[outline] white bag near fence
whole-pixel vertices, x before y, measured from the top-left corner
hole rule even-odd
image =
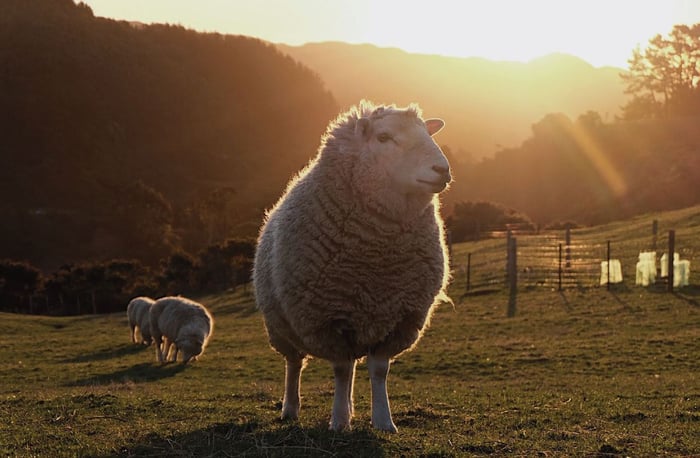
[[[690,260],[680,260],[679,253],[674,253],[674,276],[673,287],[688,286],[690,273]],[[661,258],[661,277],[664,278],[668,277],[668,257],[666,253],[664,253]]]
[[[639,260],[636,265],[636,277],[635,284],[645,286],[655,282],[657,269],[656,264],[656,252],[641,252],[639,255]]]
[[[622,282],[622,276],[621,263],[619,259],[610,259],[610,269],[608,269],[608,262],[603,260],[601,263],[601,272],[600,285],[604,285],[608,283],[608,270],[610,271],[609,279],[611,284],[614,283],[618,283]]]
[[[664,278],[668,277],[668,257],[667,253],[663,253],[661,257],[661,277]],[[678,252],[674,253],[674,267],[680,260],[680,256]],[[675,275],[675,270],[674,268],[674,277]]]

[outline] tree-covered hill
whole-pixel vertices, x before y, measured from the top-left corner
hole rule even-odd
[[[95,17],[88,6],[68,0],[4,0],[0,5],[0,162],[0,219],[0,254],[50,266],[76,259],[132,256],[154,262],[175,248],[196,249],[231,234],[231,227],[240,227],[239,233],[253,234],[265,208],[271,204],[291,175],[314,154],[328,120],[337,113],[337,104],[316,74],[263,41],[240,36],[198,33],[179,26],[134,24]]]
[[[543,226],[558,221],[573,221],[588,225],[623,219],[646,212],[678,209],[700,203],[700,140],[700,117],[692,117],[603,123],[597,113],[589,112],[573,120],[561,113],[548,115],[532,125],[532,134],[521,146],[500,151],[493,157],[469,164],[453,160],[455,181],[447,198],[448,207],[453,201],[494,201],[521,211]]]

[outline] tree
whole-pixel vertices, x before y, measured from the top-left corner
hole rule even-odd
[[[650,118],[678,114],[700,113],[700,100],[698,83],[700,82],[700,23],[691,26],[677,24],[666,38],[659,34],[650,39],[644,51],[637,46],[629,60],[629,72],[620,75],[627,86],[625,92],[633,95],[633,99],[623,110],[626,119],[644,117]],[[659,104],[663,107],[662,112],[656,109]]]
[[[177,251],[172,254],[165,260],[161,261],[162,266],[161,279],[161,285],[170,295],[174,291],[187,293],[191,291],[193,280],[197,267],[195,260],[187,253],[183,251]]]
[[[535,226],[529,217],[515,210],[494,202],[480,201],[473,201],[455,203],[453,215],[447,219],[447,223],[453,242],[461,242],[467,240],[478,240],[483,232],[488,232],[496,230],[505,230],[516,224],[521,229],[533,230]]]
[[[20,310],[24,307],[25,299],[28,306],[28,312],[34,313],[34,306],[32,296],[38,288],[42,279],[41,273],[39,270],[27,263],[9,260],[0,260],[0,304],[2,304],[2,309],[9,311],[13,309]]]

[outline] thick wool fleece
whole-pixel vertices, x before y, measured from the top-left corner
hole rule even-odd
[[[203,353],[213,330],[214,321],[208,310],[203,305],[184,297],[173,296],[158,299],[151,308],[150,318],[151,322],[151,331],[156,345],[161,344],[163,336],[174,344],[180,340],[189,340],[195,342],[201,342],[201,351],[193,356]]]
[[[132,341],[137,342],[135,335],[135,329],[137,326],[142,338],[140,343],[150,344],[151,340],[150,321],[150,308],[155,301],[151,298],[142,296],[132,299],[127,306],[127,315],[131,333]]]
[[[397,195],[383,183],[383,172],[357,150],[355,128],[358,119],[363,113],[351,112],[330,126],[318,156],[289,185],[286,192],[270,212],[260,234],[254,268],[254,281],[258,307],[262,312],[272,346],[284,355],[295,356],[311,355],[331,360],[357,359],[371,352],[391,357],[413,346],[427,325],[434,306],[443,298],[449,274],[443,226],[438,210],[438,199],[433,194],[416,201]],[[415,109],[403,113],[409,122],[421,122]]]

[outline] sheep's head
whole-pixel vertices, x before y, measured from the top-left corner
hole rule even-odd
[[[185,364],[191,360],[196,360],[198,355],[202,353],[203,347],[203,339],[199,336],[195,336],[191,335],[189,336],[184,336],[178,339],[175,343],[178,349],[182,352],[183,356],[183,362]]]
[[[400,109],[393,107],[380,107],[357,120],[355,131],[356,138],[361,142],[361,154],[367,170],[371,170],[373,175],[381,174],[377,182],[402,195],[423,195],[429,200],[431,196],[444,190],[451,181],[450,167],[446,157],[432,138],[445,125],[441,119],[421,120],[417,108]]]

